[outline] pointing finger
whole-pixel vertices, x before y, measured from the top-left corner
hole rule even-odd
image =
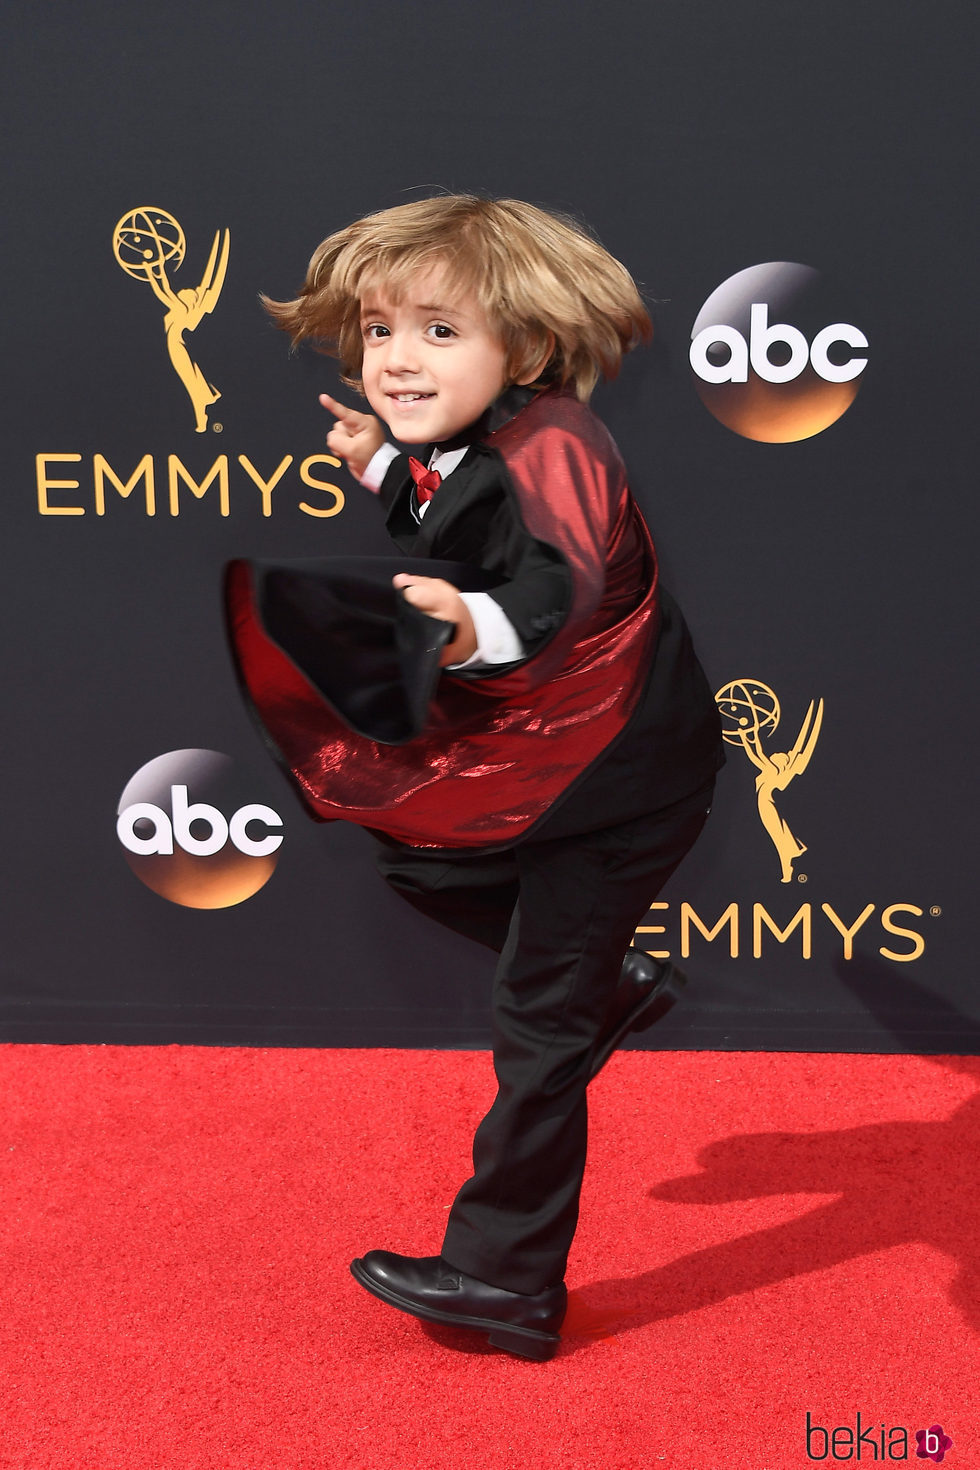
[[[348,407],[336,400],[326,393],[321,393],[318,399],[319,403],[339,420],[347,426],[353,426],[366,416]]]

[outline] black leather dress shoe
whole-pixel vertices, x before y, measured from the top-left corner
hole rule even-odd
[[[686,974],[673,964],[656,961],[642,951],[630,949],[626,954],[617,986],[594,1053],[590,1078],[596,1076],[628,1033],[646,1030],[658,1021],[671,1009],[686,984]]]
[[[559,1345],[558,1331],[566,1313],[567,1295],[564,1283],[531,1296],[491,1286],[459,1271],[440,1256],[423,1258],[406,1257],[377,1249],[352,1262],[351,1271],[356,1280],[371,1293],[393,1307],[430,1322],[485,1332],[491,1344],[518,1355],[540,1361],[551,1359]]]

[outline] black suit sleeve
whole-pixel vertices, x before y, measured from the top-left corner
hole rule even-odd
[[[502,609],[521,641],[525,660],[534,656],[565,622],[571,602],[571,575],[566,564],[553,549],[528,537],[519,563],[510,579],[489,591],[489,595]],[[496,672],[502,672],[499,665],[494,667]]]

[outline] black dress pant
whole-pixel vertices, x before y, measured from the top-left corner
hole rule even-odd
[[[587,1144],[586,1092],[592,1059],[626,951],[649,906],[701,832],[711,799],[713,780],[693,794],[662,809],[600,830],[550,837],[548,821],[519,846],[494,853],[430,851],[385,842],[377,861],[386,881],[416,907],[451,928],[501,952],[493,989],[493,1056],[499,1091],[474,1138],[474,1174],[461,1188],[450,1213],[442,1253],[453,1266],[489,1284],[530,1294],[561,1282],[576,1223]]]

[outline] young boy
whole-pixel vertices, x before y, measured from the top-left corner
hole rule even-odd
[[[405,564],[381,562],[390,605],[347,573],[328,562],[267,575],[234,563],[229,582],[230,628],[244,688],[315,817],[356,821],[379,838],[379,867],[390,884],[418,909],[501,953],[493,992],[495,1102],[475,1135],[473,1172],[452,1207],[440,1256],[410,1258],[375,1249],[351,1265],[358,1282],[390,1305],[424,1319],[484,1331],[494,1345],[541,1361],[554,1354],[565,1309],[564,1273],[586,1160],[586,1086],[627,1032],[648,1027],[672,1005],[684,976],[629,948],[637,924],[701,830],[722,756],[717,712],[679,611],[658,585],[654,551],[612,440],[584,404],[599,375],[615,376],[623,353],[650,333],[649,319],[628,272],[577,226],[520,201],[440,195],[369,216],[322,242],[296,301],[265,304],[282,328],[335,354],[373,412],[361,413],[321,396],[336,420],[326,443],[380,499]],[[406,616],[429,630],[430,677],[405,658]],[[403,671],[409,707],[423,684],[421,715],[391,721]],[[372,654],[379,607],[395,656]],[[386,444],[384,426],[419,458]],[[356,604],[363,595],[372,607],[359,625]]]

